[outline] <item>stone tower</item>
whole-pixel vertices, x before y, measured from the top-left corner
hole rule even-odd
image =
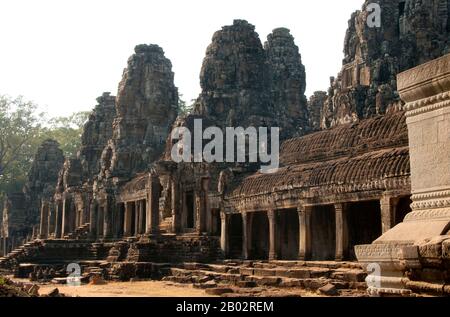
[[[402,106],[397,90],[396,74],[438,57],[449,51],[449,29],[448,25],[449,17],[449,0],[432,0],[428,1],[416,0],[380,0],[381,14],[381,27],[370,27],[367,22],[370,13],[366,6],[374,1],[366,1],[361,11],[355,12],[349,21],[349,25],[344,42],[344,57],[342,70],[336,78],[332,77],[327,99],[324,103],[321,121],[322,128],[327,128],[386,113]]]
[[[101,178],[118,177],[127,179],[137,173],[145,171],[162,153],[166,139],[170,131],[171,126],[176,118],[178,109],[178,91],[174,84],[174,75],[171,62],[164,55],[164,51],[158,45],[138,45],[135,49],[135,53],[128,61],[128,66],[124,71],[122,80],[119,85],[118,95],[116,101],[116,117],[113,123],[113,134],[102,154],[101,165]]]

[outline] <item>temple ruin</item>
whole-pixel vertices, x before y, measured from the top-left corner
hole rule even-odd
[[[288,28],[275,28],[263,45],[253,25],[243,20],[236,20],[215,33],[207,49],[200,74],[201,92],[190,114],[178,115],[179,98],[170,61],[158,45],[138,45],[129,60],[115,98],[108,92],[103,94],[85,126],[80,150],[75,158],[64,158],[55,141],[46,141],[39,149],[24,193],[9,194],[3,211],[1,267],[11,269],[19,276],[26,276],[38,267],[61,266],[76,262],[89,274],[95,267],[107,270],[109,278],[123,280],[133,277],[164,278],[178,282],[202,283],[193,278],[210,271],[209,278],[245,287],[258,285],[293,286],[317,289],[329,283],[344,289],[366,290],[367,264],[382,261],[387,273],[382,273],[383,286],[369,288],[373,294],[409,294],[413,292],[450,295],[443,262],[448,261],[448,191],[450,171],[444,153],[448,146],[449,124],[448,111],[450,64],[450,0],[380,0],[383,16],[381,28],[371,28],[366,24],[368,0],[350,19],[344,47],[345,56],[341,72],[330,80],[329,92],[317,92],[308,100],[305,95],[307,71],[302,63],[300,51]],[[175,127],[192,128],[195,119],[202,119],[204,127],[281,127],[280,168],[274,173],[261,173],[257,163],[175,163],[171,158],[171,130]],[[433,265],[422,259],[439,259],[438,279],[430,280],[423,271]],[[394,260],[383,251],[394,253],[402,250],[404,257]],[[408,274],[413,274],[408,285],[400,281]],[[427,151],[443,159],[439,164]],[[414,246],[417,239],[422,241],[418,252]],[[423,127],[430,122],[435,129]]]

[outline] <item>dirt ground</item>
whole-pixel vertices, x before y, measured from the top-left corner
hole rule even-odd
[[[144,297],[208,297],[203,290],[193,288],[192,286],[176,285],[172,285],[169,283],[157,281],[144,281],[140,282],[110,282],[104,285],[83,285],[78,287],[63,285],[53,285],[55,284],[40,285],[39,294],[43,295],[47,294],[56,288],[63,294],[70,297]]]

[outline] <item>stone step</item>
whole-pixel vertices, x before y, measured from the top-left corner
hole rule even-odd
[[[366,288],[365,279],[367,275],[362,269],[357,269],[358,265],[347,265],[344,263],[319,263],[319,266],[313,266],[312,263],[299,263],[291,262],[279,263],[253,263],[254,268],[248,265],[251,263],[245,263],[240,266],[233,266],[228,264],[211,264],[187,263],[181,268],[171,268],[170,271],[171,276],[165,278],[166,280],[178,283],[187,284],[200,284],[211,281],[232,285],[240,287],[247,285],[254,285],[264,287],[280,287],[284,288],[295,287],[299,287],[305,289],[316,290],[328,284],[334,285],[338,289],[364,290]],[[196,285],[199,289],[203,286]]]

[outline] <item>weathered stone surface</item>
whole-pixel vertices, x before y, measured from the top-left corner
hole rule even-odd
[[[362,10],[355,12],[350,20],[345,40],[343,67],[337,78],[333,78],[322,113],[321,128],[327,128],[382,114],[399,107],[400,99],[397,90],[396,74],[443,55],[450,50],[448,40],[449,35],[448,20],[449,20],[448,1],[444,0],[435,0],[429,1],[415,0],[399,1],[384,0],[379,2],[382,12],[381,27],[369,27],[367,23],[368,15],[366,8],[371,1],[366,1]]]
[[[312,130],[316,131],[320,130],[321,124],[321,113],[325,103],[327,99],[327,93],[323,91],[316,91],[310,98],[308,102],[309,121],[309,125]]]
[[[334,296],[338,294],[338,292],[336,288],[333,284],[327,284],[319,289],[320,292],[325,295],[330,296]]]
[[[122,80],[119,85],[119,89],[116,104],[117,115],[113,124],[113,135],[102,155],[100,178],[107,178],[114,176],[130,178],[137,173],[145,171],[161,154],[171,127],[177,115],[178,105],[178,91],[174,84],[174,75],[171,62],[164,55],[164,51],[158,45],[138,45],[135,49],[135,53],[128,61],[128,66],[124,71]]]
[[[46,140],[39,147],[34,159],[32,166],[28,175],[28,180],[24,188],[24,192],[27,198],[28,210],[28,223],[37,225],[40,214],[41,200],[50,200],[54,194],[56,183],[58,179],[58,174],[64,163],[64,155],[57,142],[53,140]]]
[[[6,246],[6,250],[3,250],[5,254],[29,240],[38,236],[38,226],[40,219],[41,203],[52,201],[58,178],[58,173],[62,166],[64,161],[64,155],[57,142],[53,140],[45,140],[39,147],[35,156],[30,170],[28,173],[27,180],[22,193],[12,193],[7,196],[3,209],[1,237],[5,238],[6,242],[5,241],[2,250]]]
[[[301,135],[309,130],[307,104],[304,93],[306,88],[305,69],[302,63],[300,53],[289,30],[284,28],[275,29],[268,37],[267,41],[263,47],[254,26],[243,20],[235,20],[233,25],[224,27],[216,32],[207,50],[200,76],[202,91],[195,105],[194,114],[211,120],[213,124],[220,127],[277,126],[281,128],[281,138],[295,135]]]
[[[282,128],[281,133],[281,138],[284,139],[304,134],[310,130],[310,126],[308,120],[309,116],[307,106],[307,101],[305,96],[306,82],[306,73],[299,50],[289,29],[283,28],[278,28],[268,35],[267,41],[264,46],[269,61],[270,87],[275,117]]]
[[[108,141],[112,136],[113,121],[116,114],[115,107],[115,97],[111,96],[109,92],[105,92],[103,95],[97,98],[98,105],[96,105],[92,113],[90,114],[88,122],[84,125],[83,134],[81,139],[82,143],[78,154],[83,170],[83,181],[88,181],[92,182],[93,177],[97,176],[100,171],[100,161],[101,155]]]

